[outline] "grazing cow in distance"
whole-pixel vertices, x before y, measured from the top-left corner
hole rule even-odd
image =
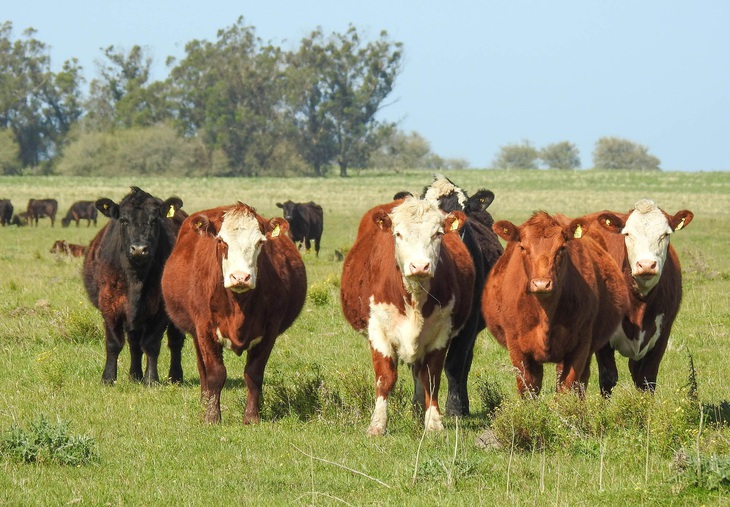
[[[175,242],[180,223],[187,215],[180,209],[183,203],[178,197],[171,197],[164,201],[132,186],[130,191],[118,204],[107,198],[98,199],[95,204],[98,210],[110,219],[92,240],[86,255],[83,268],[84,285],[91,301],[100,311],[104,320],[106,351],[106,362],[102,377],[103,383],[112,384],[117,380],[117,360],[127,337],[131,356],[129,375],[132,380],[142,380],[147,384],[159,382],[157,366],[162,337],[166,328],[171,356],[169,379],[174,382],[182,382],[181,351],[185,334],[170,324],[164,306],[161,287],[162,270]],[[142,367],[143,353],[148,357],[143,376]]]
[[[11,225],[14,207],[9,199],[0,199],[0,223],[3,227],[7,225]]]
[[[670,242],[671,235],[689,225],[694,215],[690,210],[682,210],[673,215],[669,215],[650,200],[644,199],[637,202],[632,210],[625,214],[607,211],[594,213],[585,218],[597,221],[603,227],[590,227],[590,233],[597,231],[607,243],[609,252],[622,271],[630,296],[630,306],[621,325],[611,338],[610,343],[596,353],[601,391],[606,396],[610,395],[618,380],[614,349],[629,359],[628,364],[632,380],[637,388],[653,392],[656,385],[659,367],[667,346],[672,327],[680,307],[682,296],[682,275],[678,257]]]
[[[206,407],[205,422],[216,423],[221,421],[220,395],[227,378],[226,368],[223,361],[223,349],[228,348],[238,355],[247,352],[244,379],[248,390],[243,424],[259,423],[264,370],[277,337],[292,325],[304,305],[307,285],[305,267],[294,243],[285,234],[289,225],[281,216],[265,220],[248,205],[239,202],[233,205],[193,213],[183,224],[176,245],[165,267],[162,283],[164,298],[170,318],[176,326],[192,335],[196,350],[201,389],[201,400]]]
[[[387,423],[387,400],[397,380],[398,359],[410,364],[414,377],[418,378],[425,395],[425,428],[430,431],[444,429],[437,399],[440,380],[449,343],[465,324],[471,309],[475,274],[473,262],[458,233],[465,223],[465,214],[457,211],[447,214],[430,201],[408,197],[403,200],[375,207],[366,213],[361,220],[356,239],[344,262],[341,283],[341,303],[345,317],[355,330],[367,334],[375,373],[376,404],[367,432],[371,435],[384,435]]]
[[[314,243],[315,253],[317,257],[320,249],[320,241],[323,230],[323,211],[321,206],[313,202],[301,203],[296,203],[289,200],[283,203],[277,203],[276,205],[283,210],[284,217],[289,224],[289,236],[294,242],[299,243],[299,248],[304,243],[306,253],[310,250],[312,240]]]
[[[495,222],[494,231],[507,242],[506,250],[492,269],[484,288],[482,307],[488,329],[498,342],[508,349],[513,366],[518,370],[517,387],[520,394],[539,393],[542,383],[544,362],[559,363],[557,390],[577,389],[581,396],[589,378],[592,353],[604,346],[620,324],[629,304],[627,288],[620,270],[605,248],[605,244],[585,234],[591,223],[582,217],[572,221],[562,216],[554,217],[539,211],[519,227],[507,221]]]
[[[53,227],[55,223],[55,218],[58,207],[58,202],[54,199],[30,199],[28,203],[27,210],[29,224],[32,225],[38,226],[38,222],[39,218],[49,217],[51,221],[51,226]]]
[[[68,243],[66,240],[56,240],[49,253],[58,254],[63,254],[70,255],[74,257],[80,257],[84,256],[87,250],[87,247],[83,245],[73,244]]]
[[[95,227],[97,224],[97,219],[98,211],[96,208],[94,201],[77,201],[71,205],[66,215],[62,220],[62,227],[68,227],[73,220],[78,228],[81,219],[87,219],[87,227],[91,226],[92,220]]]

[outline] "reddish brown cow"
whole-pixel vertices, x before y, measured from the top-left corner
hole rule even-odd
[[[581,234],[586,230],[586,219],[576,219],[570,222],[564,217],[554,217],[539,211],[519,227],[507,221],[495,222],[494,231],[508,243],[505,252],[492,269],[484,289],[482,308],[489,332],[508,350],[514,367],[518,369],[517,388],[522,395],[541,390],[544,362],[560,363],[558,390],[577,389],[581,394],[589,378],[591,353],[605,345],[618,326],[628,306],[628,293],[620,271],[601,243]]]
[[[629,359],[628,363],[633,382],[637,388],[651,391],[655,389],[659,367],[667,346],[673,323],[678,313],[682,297],[682,279],[679,259],[669,240],[671,234],[686,227],[693,220],[693,212],[683,209],[672,216],[659,208],[651,200],[641,200],[627,214],[607,211],[595,213],[585,218],[590,221],[596,221],[603,227],[590,227],[590,234],[600,234],[607,243],[609,252],[621,269],[630,295],[630,308],[609,344],[596,353],[601,391],[605,395],[610,395],[618,379],[614,350]]]
[[[66,240],[57,240],[50,251],[50,253],[63,254],[70,255],[74,257],[80,257],[84,256],[87,250],[87,247],[83,245],[73,244],[68,243]]]
[[[220,396],[227,374],[223,359],[223,347],[229,348],[238,355],[247,352],[244,378],[248,391],[243,424],[260,422],[259,412],[264,370],[277,337],[291,326],[303,307],[306,294],[306,274],[304,264],[292,240],[286,236],[289,224],[282,218],[264,219],[249,206],[239,202],[235,205],[220,207],[192,214],[182,225],[176,245],[166,265],[162,280],[163,293],[168,313],[173,323],[193,336],[201,385],[201,399],[206,407],[205,420],[212,424],[221,421]]]
[[[58,207],[58,202],[54,199],[30,199],[27,208],[28,219],[31,226],[33,225],[38,226],[38,221],[40,218],[49,217],[51,221],[51,226],[53,227],[55,223],[55,218]]]
[[[361,220],[356,240],[344,262],[341,284],[341,301],[344,314],[354,329],[368,335],[376,382],[376,405],[368,430],[370,435],[382,435],[387,428],[387,399],[397,380],[397,367],[399,359],[411,365],[414,377],[419,379],[425,395],[425,426],[427,430],[439,430],[443,428],[438,402],[438,391],[446,354],[450,341],[463,327],[470,313],[475,276],[474,265],[468,251],[456,232],[463,226],[466,217],[463,212],[455,211],[447,215],[433,202],[410,197],[371,209]]]

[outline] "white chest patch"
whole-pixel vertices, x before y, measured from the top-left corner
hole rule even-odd
[[[634,360],[639,360],[643,358],[649,350],[653,348],[661,333],[664,314],[659,314],[655,320],[655,326],[656,330],[653,335],[647,337],[647,332],[643,329],[640,331],[638,339],[634,340],[629,339],[625,334],[621,325],[610,340],[610,345],[622,355]]]
[[[425,320],[422,313],[423,302],[419,301],[416,306],[405,305],[405,314],[401,313],[395,305],[384,303],[374,303],[374,298],[370,297],[370,316],[368,324],[368,337],[373,348],[385,356],[400,359],[406,363],[411,364],[422,358],[428,352],[446,347],[452,335],[452,314],[455,303],[454,297],[444,306],[435,308],[431,315]]]

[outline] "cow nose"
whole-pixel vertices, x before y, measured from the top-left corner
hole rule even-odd
[[[421,262],[411,262],[409,266],[411,276],[422,277],[430,276],[430,262],[426,261]]]
[[[657,266],[657,261],[653,260],[641,260],[636,262],[636,271],[635,276],[652,276],[658,273]]]
[[[149,255],[149,250],[147,245],[138,244],[130,245],[130,255],[133,257],[143,257]]]
[[[249,290],[254,288],[253,280],[250,273],[238,272],[234,272],[229,275],[229,288],[236,292],[241,292]]]
[[[530,292],[535,293],[547,293],[552,292],[553,288],[552,280],[549,278],[533,278],[530,283]]]

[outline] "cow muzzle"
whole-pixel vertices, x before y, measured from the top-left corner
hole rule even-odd
[[[144,244],[132,244],[129,248],[129,254],[130,260],[136,263],[142,263],[148,260],[151,252],[149,246]]]
[[[649,279],[659,274],[658,269],[658,264],[656,260],[638,260],[634,268],[633,275],[635,278]]]
[[[554,289],[554,285],[551,279],[546,277],[540,277],[538,278],[531,278],[529,285],[529,292],[538,295],[542,295],[551,294]]]
[[[431,263],[427,261],[421,261],[419,262],[410,262],[408,265],[408,271],[407,276],[411,278],[418,279],[422,279],[431,278],[433,275],[431,271]]]
[[[254,289],[256,285],[254,277],[250,273],[240,272],[235,272],[230,274],[225,282],[224,286],[234,292],[239,293],[243,293],[248,291]]]

